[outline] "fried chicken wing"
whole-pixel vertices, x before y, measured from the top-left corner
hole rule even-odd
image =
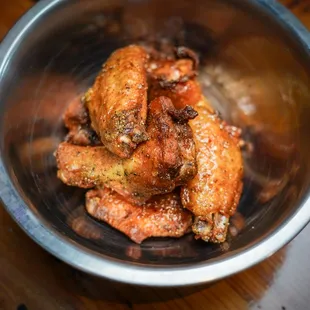
[[[184,184],[196,174],[195,154],[195,147],[191,130],[186,120],[196,117],[195,111],[187,106],[181,111],[174,108],[169,98],[160,97],[150,102],[147,131],[149,140],[141,144],[129,159],[123,159],[111,153],[104,147],[85,147],[64,143],[60,144],[56,153],[58,168],[58,176],[65,184],[87,188],[104,185],[113,189],[130,201],[141,204],[148,200],[153,195],[171,192],[176,186]]]
[[[147,82],[146,67],[148,55],[142,47],[132,45],[127,47],[116,50],[110,57],[104,65],[93,86],[84,96],[87,108],[88,108],[92,126],[99,136],[103,144],[108,150],[122,158],[129,158],[137,145],[147,139],[145,132],[145,125],[147,114]]]
[[[226,126],[211,109],[207,101],[203,98],[194,106],[198,113],[198,117],[191,121],[190,125],[193,131],[194,138],[197,149],[197,164],[198,170],[197,175],[182,188],[181,196],[183,205],[194,213],[196,217],[192,228],[194,233],[199,237],[206,241],[217,242],[221,242],[225,241],[230,216],[234,214],[238,205],[243,185],[242,181],[243,175],[243,165],[238,136],[235,130],[230,132],[231,128]]]
[[[151,98],[161,95],[169,97],[177,108],[182,108],[186,104],[190,104],[198,113],[198,117],[190,121],[189,124],[193,131],[193,135],[197,151],[197,175],[183,187],[181,193],[182,202],[183,206],[193,212],[195,216],[195,220],[192,228],[197,237],[206,241],[217,242],[221,242],[225,241],[230,216],[234,213],[238,205],[243,185],[242,181],[243,175],[243,165],[241,153],[239,145],[239,137],[240,133],[237,128],[227,126],[217,115],[203,96],[198,81],[191,79],[188,81],[182,81],[170,87],[163,87],[158,83],[154,83],[153,87],[150,91]],[[163,66],[165,70],[169,71],[169,65]],[[171,71],[175,71],[175,66],[171,66]],[[170,76],[168,71],[165,76]]]
[[[127,235],[130,239],[137,243],[140,243],[147,238],[152,237],[180,237],[189,232],[192,222],[192,217],[191,213],[184,209],[182,207],[179,195],[172,193],[153,197],[144,206],[138,206],[127,201],[119,194],[107,188],[102,189],[88,191],[86,195],[86,210],[91,216],[99,220],[107,223],[113,227]]]

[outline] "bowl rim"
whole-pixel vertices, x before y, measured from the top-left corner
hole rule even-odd
[[[4,165],[0,150],[0,198],[6,210],[17,223],[33,240],[50,253],[75,268],[94,275],[130,284],[167,287],[174,286],[196,285],[221,279],[246,269],[262,261],[272,255],[290,241],[306,226],[310,219],[310,200],[309,195],[305,200],[291,216],[285,222],[266,238],[242,252],[228,258],[224,256],[221,260],[216,262],[208,261],[190,266],[145,266],[137,264],[132,264],[118,260],[108,259],[86,250],[82,249],[59,234],[41,223],[36,215],[31,211],[26,202],[14,186]],[[11,56],[17,48],[24,35],[34,22],[60,3],[69,0],[40,1],[30,9],[13,27],[2,41],[0,47],[0,94],[1,92],[1,81]],[[309,54],[310,48],[310,39],[309,32],[293,14],[275,0],[248,0],[254,5],[258,6],[266,12],[275,16],[280,23],[284,24]]]

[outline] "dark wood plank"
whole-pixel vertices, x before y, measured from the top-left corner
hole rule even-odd
[[[164,289],[144,288],[111,282],[87,275],[70,267],[56,259],[43,250],[22,232],[4,210],[1,206],[0,208],[0,309],[9,310],[13,309],[24,310],[87,309],[91,310],[100,309],[158,309],[163,310],[178,309],[239,310],[251,308],[256,309],[301,310],[309,308],[310,297],[309,293],[310,273],[310,264],[308,258],[310,254],[310,225],[289,245],[262,263],[246,271],[232,277],[209,286]],[[13,1],[1,1],[0,39],[14,23],[32,4],[32,0],[15,0]],[[310,29],[310,1],[282,0]]]

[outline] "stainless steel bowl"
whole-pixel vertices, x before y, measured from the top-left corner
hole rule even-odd
[[[310,153],[308,139],[310,128],[310,81],[309,34],[291,14],[275,1],[267,0],[246,1],[230,0],[143,0],[121,1],[97,0],[54,0],[39,2],[15,25],[1,44],[0,53],[0,121],[1,131],[0,188],[1,198],[7,210],[28,235],[52,254],[77,268],[93,274],[124,282],[146,285],[165,286],[188,285],[217,280],[247,268],[268,257],[297,235],[310,219],[309,180],[309,163]],[[92,82],[102,63],[115,48],[133,42],[141,41],[158,42],[164,38],[193,48],[200,54],[201,65],[200,79],[207,96],[225,118],[243,128],[244,137],[253,144],[253,152],[244,153],[246,167],[245,188],[239,211],[245,217],[245,227],[239,235],[229,239],[225,246],[207,244],[194,240],[190,234],[178,240],[170,239],[148,240],[140,246],[134,244],[122,234],[103,224],[98,224],[85,215],[83,207],[83,190],[67,187],[57,180],[53,152],[64,134],[61,116],[68,103],[82,93]]]

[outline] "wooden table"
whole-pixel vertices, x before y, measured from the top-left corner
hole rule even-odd
[[[210,286],[164,289],[136,287],[95,278],[74,269],[54,258],[27,237],[0,205],[0,309],[7,310],[22,310],[95,309],[158,309],[162,310],[177,309],[187,309],[230,310],[255,309],[278,310],[303,310],[310,309],[310,237],[310,225],[290,244],[262,263],[244,272]],[[22,13],[32,6],[35,1],[27,0],[16,0],[12,1],[0,0],[0,39],[5,34]],[[310,0],[281,0],[286,5],[310,28]]]

